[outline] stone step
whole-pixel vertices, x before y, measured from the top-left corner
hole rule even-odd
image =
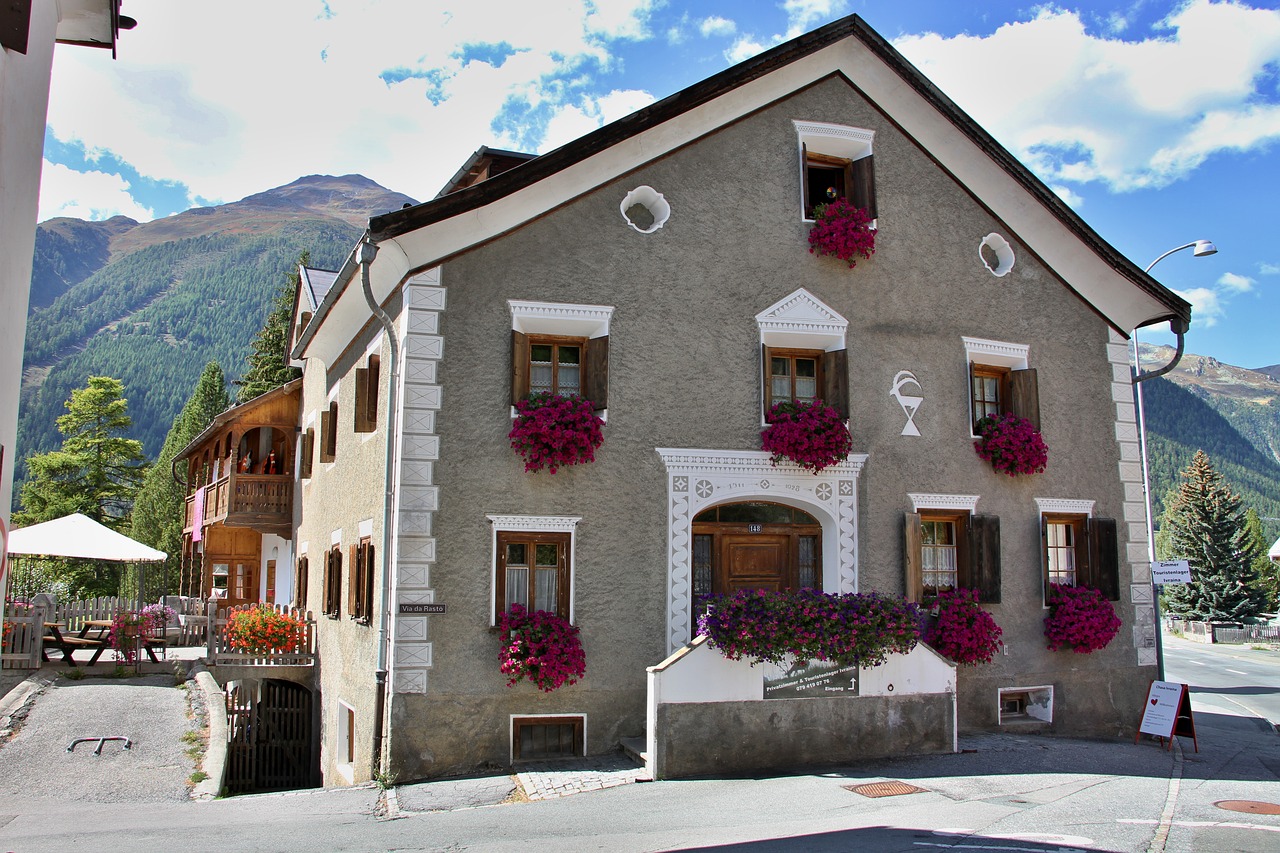
[[[647,765],[646,738],[642,736],[636,737],[624,737],[620,739],[620,745],[624,753],[643,765]]]

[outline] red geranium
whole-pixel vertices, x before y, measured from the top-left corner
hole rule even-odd
[[[870,228],[871,218],[865,209],[855,207],[846,198],[838,198],[830,203],[817,207],[814,212],[814,223],[809,234],[810,252],[820,255],[831,255],[847,262],[850,268],[856,267],[856,257],[867,259],[874,253],[875,231]]]
[[[1000,417],[988,416],[978,420],[977,432],[980,437],[973,445],[979,457],[990,462],[996,471],[1011,476],[1044,472],[1047,462],[1047,447],[1040,432],[1027,419],[1011,414],[1006,414]]]
[[[1044,621],[1049,651],[1069,646],[1077,653],[1086,654],[1103,648],[1115,637],[1122,625],[1112,604],[1097,590],[1092,588],[1051,584],[1049,598],[1050,613]]]
[[[767,414],[768,427],[761,433],[762,449],[772,454],[771,463],[776,465],[785,458],[816,474],[826,467],[842,462],[852,450],[852,438],[838,410],[818,400],[808,403],[785,402],[774,405]]]
[[[525,459],[525,472],[534,472],[547,468],[552,475],[561,467],[594,461],[594,452],[603,442],[602,428],[604,421],[594,414],[592,403],[577,396],[564,396],[541,392],[516,404],[517,416],[508,436],[511,446]]]

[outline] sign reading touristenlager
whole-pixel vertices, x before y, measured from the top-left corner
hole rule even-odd
[[[796,662],[789,668],[777,667],[771,672],[767,669],[764,679],[764,699],[790,698],[807,698],[838,695],[858,695],[858,664],[839,664],[827,661],[809,660]]]
[[[1152,579],[1155,584],[1190,583],[1191,579],[1189,564],[1185,559],[1180,561],[1154,561],[1150,563]]]

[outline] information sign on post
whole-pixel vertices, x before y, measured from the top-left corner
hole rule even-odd
[[[1158,585],[1174,583],[1191,583],[1190,567],[1187,560],[1179,561],[1155,561],[1150,564],[1153,583]]]

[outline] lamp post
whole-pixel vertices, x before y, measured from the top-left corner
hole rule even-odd
[[[1136,399],[1146,517],[1146,529],[1148,540],[1148,562],[1154,564],[1156,558],[1150,489],[1150,477],[1147,447],[1147,438],[1141,381],[1159,374],[1144,375],[1141,368],[1138,336],[1135,328],[1133,336],[1134,358],[1134,384],[1136,388]],[[1163,681],[1165,677],[1159,597],[1159,592],[1153,573],[1151,580],[1154,616],[1158,679]],[[1216,245],[1207,240],[1198,240],[1167,250],[1144,268],[1148,274],[1154,266],[1168,256],[1186,249],[1193,249],[1194,257],[1206,257],[1217,253]]]

